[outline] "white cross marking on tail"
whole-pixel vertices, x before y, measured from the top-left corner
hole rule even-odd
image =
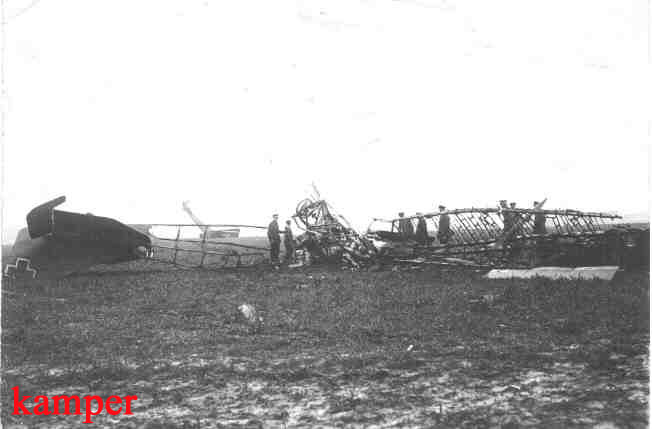
[[[32,274],[32,278],[36,278],[37,274],[37,270],[35,268],[31,267],[31,263],[30,259],[18,257],[13,265],[11,264],[7,264],[4,271],[4,275],[12,278],[16,278],[16,273],[20,273],[29,272]]]

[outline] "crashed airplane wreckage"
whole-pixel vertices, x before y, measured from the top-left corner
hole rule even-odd
[[[353,229],[344,217],[336,213],[333,209],[325,200],[316,197],[303,200],[298,204],[293,218],[298,228],[305,232],[297,237],[299,244],[297,248],[302,252],[297,257],[305,256],[299,264],[304,263],[336,262],[340,261],[355,268],[365,265],[373,261],[378,254],[372,242]]]
[[[260,265],[267,262],[269,253],[267,238],[263,234],[267,227],[251,225],[219,224],[149,224],[133,226],[148,234],[152,241],[152,253],[146,258],[150,261],[165,263],[187,268],[206,268],[210,269],[229,268],[236,268]],[[233,236],[236,229],[239,235],[241,231],[259,231],[258,236],[254,233],[249,236]],[[196,235],[196,229],[200,230],[199,238]]]
[[[148,236],[133,228],[110,218],[58,210],[54,208],[66,201],[63,196],[37,206],[27,214],[27,227],[19,231],[13,247],[7,252],[3,251],[3,276],[10,278],[20,277],[29,279],[62,277],[72,273],[82,271],[94,265],[127,262],[145,258],[152,253],[152,243]]]
[[[150,224],[142,225],[126,225],[110,218],[56,210],[67,199],[63,196],[37,206],[27,214],[27,227],[19,231],[13,247],[3,247],[2,275],[6,279],[23,279],[27,280],[60,278],[73,273],[83,272],[94,266],[139,261],[159,262],[183,267],[224,268],[257,265],[266,262],[268,253],[267,240],[263,237],[233,237],[235,229],[246,228],[265,231],[265,227],[242,225]],[[222,228],[228,228],[224,234],[218,234]],[[226,237],[217,241],[211,237]],[[137,271],[139,267],[128,267]],[[197,239],[197,228],[200,233]]]
[[[374,219],[366,236],[379,246],[381,257],[398,262],[461,265],[489,268],[525,268],[549,265],[567,267],[612,265],[626,268],[649,265],[649,229],[634,228],[616,223],[621,217],[614,214],[565,210],[545,210],[542,203],[533,209],[509,208],[470,208],[447,210],[387,220]]]
[[[572,210],[543,210],[542,204],[533,209],[505,208],[474,208],[450,210],[386,220],[374,219],[366,234],[360,234],[318,194],[299,203],[293,216],[296,226],[304,232],[297,237],[296,266],[315,263],[334,263],[356,268],[387,264],[430,264],[493,268],[527,268],[549,265],[564,267],[600,266],[608,265],[624,268],[649,267],[649,228],[634,228],[616,223],[621,218],[614,214],[583,212]],[[82,271],[96,265],[121,263],[142,260],[170,264],[187,268],[237,268],[261,265],[269,262],[269,245],[262,226],[222,224],[161,224],[125,225],[111,218],[55,210],[66,198],[60,197],[34,208],[27,216],[27,227],[20,231],[10,252],[3,251],[3,275],[7,278],[55,278]]]
[[[21,230],[9,254],[3,255],[3,277],[11,279],[20,278],[37,279],[56,278],[88,270],[91,266],[143,260],[149,262],[169,264],[185,268],[201,268],[214,269],[252,267],[268,263],[270,250],[264,226],[235,224],[203,224],[193,215],[194,224],[147,224],[125,225],[111,218],[54,210],[66,200],[64,196],[35,207],[27,216],[28,228]],[[300,263],[329,263],[341,261],[350,266],[359,267],[371,261],[375,254],[374,246],[358,233],[323,200],[304,200],[298,206],[294,218],[297,226],[305,232],[297,238]],[[186,201],[183,205],[185,212],[191,212]],[[138,270],[141,265],[128,268]]]

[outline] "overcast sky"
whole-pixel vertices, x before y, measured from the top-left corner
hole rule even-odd
[[[204,222],[266,224],[272,211],[288,217],[314,180],[324,197],[361,228],[373,217],[433,210],[439,202],[451,207],[491,205],[504,198],[526,206],[547,196],[547,207],[624,212],[647,212],[649,196],[650,90],[649,5],[645,0],[508,1],[498,0],[262,0],[258,1],[174,0],[5,0],[5,82],[7,94],[3,170],[3,233],[10,238],[33,206],[63,194],[69,199],[61,209],[114,217],[126,223],[189,222],[180,204],[186,198]]]

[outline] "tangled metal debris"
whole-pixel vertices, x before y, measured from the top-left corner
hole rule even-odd
[[[336,213],[326,201],[317,196],[300,201],[293,216],[296,226],[305,232],[297,237],[299,244],[298,248],[306,252],[311,262],[329,261],[334,262],[341,261],[348,265],[357,268],[372,261],[372,259],[376,254],[376,250],[371,241],[365,238],[354,229],[344,217]]]

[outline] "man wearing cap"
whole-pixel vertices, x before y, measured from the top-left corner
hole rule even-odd
[[[417,213],[418,219],[415,235],[415,240],[420,244],[424,245],[428,242],[428,237],[427,226],[426,221],[422,214],[423,213]]]
[[[281,244],[279,227],[278,222],[278,214],[274,214],[273,219],[270,223],[268,227],[267,232],[268,239],[270,243],[270,255],[271,263],[277,266],[279,265],[279,261],[280,245]]]
[[[451,234],[450,227],[450,219],[448,214],[444,213],[447,208],[443,205],[439,205],[439,209],[440,213],[439,218],[438,231],[437,236],[440,244],[447,244]]]

